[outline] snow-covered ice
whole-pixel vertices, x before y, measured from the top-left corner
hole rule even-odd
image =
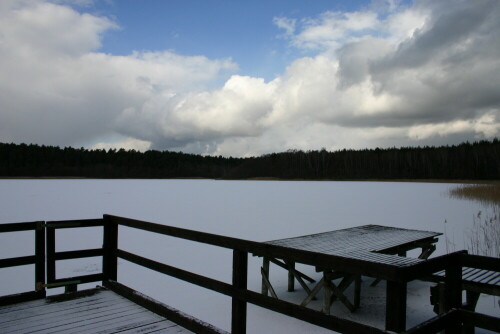
[[[481,211],[484,216],[491,209],[478,202],[454,199],[448,196],[448,190],[456,185],[441,183],[366,182],[243,181],[188,180],[0,180],[0,223],[40,220],[58,220],[99,218],[106,213],[246,239],[262,241],[322,232],[367,224],[374,224],[442,232],[435,256],[464,248],[467,229],[472,227],[474,217]],[[172,306],[226,330],[230,328],[230,298],[139,267],[124,261],[119,261],[119,281]],[[125,228],[120,228],[120,248],[175,266],[227,282],[231,281],[231,254],[229,250]],[[249,304],[248,309],[248,333],[332,333],[326,330]],[[385,286],[382,282],[375,288],[368,287],[371,279],[364,277],[361,308],[352,314],[337,302],[332,308],[332,314],[383,327],[385,308]],[[429,283],[416,281],[409,284],[408,297],[408,327],[434,316],[429,302]],[[67,250],[100,247],[102,241],[100,228],[58,230],[57,235],[57,250]],[[0,258],[27,255],[33,252],[33,232],[0,234]],[[32,267],[21,268],[0,270],[0,295],[32,289]],[[100,258],[58,262],[57,277],[72,276],[100,271]],[[300,301],[306,294],[300,287],[293,293],[286,292],[287,280],[286,271],[271,265],[271,280],[279,297],[292,301]],[[249,257],[249,289],[260,291],[260,258]],[[481,298],[478,310],[485,313],[500,316],[500,310],[495,298],[487,296]],[[302,266],[307,275],[320,278],[313,268]],[[314,301],[310,306],[319,309],[321,301]]]

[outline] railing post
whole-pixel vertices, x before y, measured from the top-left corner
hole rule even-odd
[[[35,254],[36,258],[35,267],[35,289],[42,299],[46,297],[45,280],[45,249],[46,245],[45,240],[45,222],[41,221],[37,223],[35,233]]]
[[[397,332],[401,332],[406,330],[406,318],[407,286],[407,282],[387,281],[386,302],[386,330],[391,331]]]
[[[246,290],[247,288],[248,255],[247,252],[237,250],[233,250],[233,272],[232,283],[234,288],[241,290]],[[232,299],[232,311],[231,334],[245,334],[246,332],[247,305],[245,301],[240,300],[233,296]]]
[[[46,246],[47,276],[47,284],[53,283],[56,278],[56,272],[55,249],[55,227],[50,227],[46,224],[45,228],[46,238]]]
[[[118,224],[112,220],[112,218],[106,215],[103,216],[104,221],[103,234],[103,246],[104,252],[102,273],[103,271],[104,281],[108,281],[110,280],[117,281],[117,260],[118,238]]]
[[[444,304],[444,311],[446,312],[454,308],[458,308],[462,307],[462,275],[461,254],[454,254],[450,259],[445,269],[445,281]],[[449,324],[446,329],[445,334],[453,333],[459,333],[461,329],[461,324],[458,320]]]

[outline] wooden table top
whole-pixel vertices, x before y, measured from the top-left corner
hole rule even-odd
[[[384,251],[417,243],[427,242],[431,244],[437,241],[435,238],[443,233],[390,227],[377,225],[365,225],[356,227],[315,234],[301,236],[270,241],[266,242],[268,244],[321,253],[326,254],[366,260],[378,263],[390,264],[398,266],[408,266],[423,261],[419,259],[397,256],[398,255],[383,254]]]

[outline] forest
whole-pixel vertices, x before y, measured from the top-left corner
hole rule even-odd
[[[71,177],[94,178],[191,178],[242,179],[260,178],[323,180],[410,179],[475,180],[500,180],[500,140],[494,139],[489,141],[468,142],[453,146],[425,147],[411,147],[376,149],[325,151],[325,149],[305,151],[297,150],[268,154],[257,157],[242,158],[207,156],[177,152],[150,150],[143,152],[120,149],[92,149],[48,146],[31,144],[0,143],[0,177]]]

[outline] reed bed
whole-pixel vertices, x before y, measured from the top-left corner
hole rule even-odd
[[[479,211],[473,219],[473,225],[470,230],[466,232],[466,237],[465,244],[470,253],[480,255],[495,257],[500,257],[500,184],[475,184],[473,185],[461,185],[451,189],[450,196],[456,198],[470,200],[476,200],[482,203],[493,207],[492,211],[485,214]]]

